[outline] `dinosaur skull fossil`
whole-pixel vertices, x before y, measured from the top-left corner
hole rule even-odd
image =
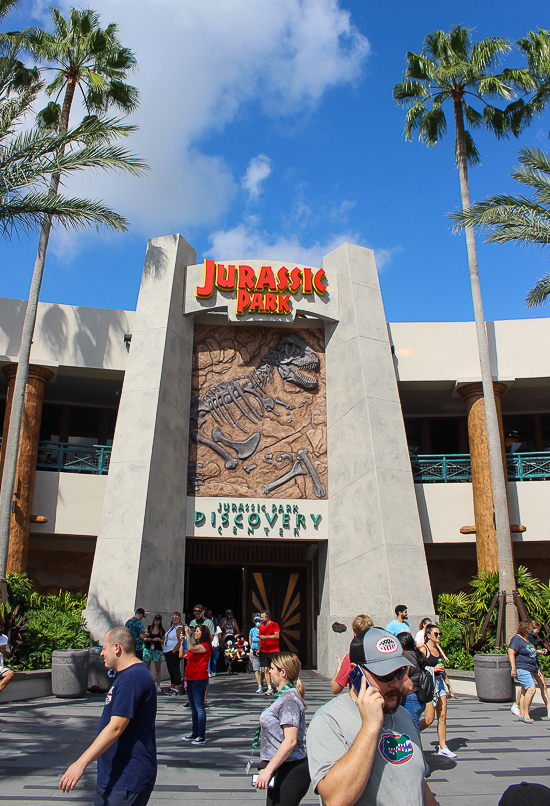
[[[319,385],[314,376],[307,374],[306,370],[317,370],[320,364],[318,354],[296,335],[285,335],[279,340],[275,350],[269,350],[275,360],[274,362],[282,379],[305,389],[314,389]]]

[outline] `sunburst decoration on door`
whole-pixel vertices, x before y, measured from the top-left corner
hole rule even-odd
[[[297,583],[299,579],[299,573],[291,573],[284,599],[282,610],[279,619],[274,613],[274,619],[280,621],[281,633],[282,638],[292,652],[298,653],[298,648],[294,641],[300,642],[300,629],[288,629],[295,625],[299,625],[301,617],[299,609],[300,601],[300,591],[292,598]],[[255,591],[252,592],[252,602],[254,606],[260,612],[265,610],[270,611],[264,582],[262,573],[255,572],[253,575],[261,601]]]

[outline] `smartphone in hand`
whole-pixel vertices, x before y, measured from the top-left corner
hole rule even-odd
[[[369,682],[360,666],[358,665],[353,668],[349,674],[348,678],[355,690],[359,695],[361,686],[362,678],[364,677],[366,681],[366,686],[369,687]]]

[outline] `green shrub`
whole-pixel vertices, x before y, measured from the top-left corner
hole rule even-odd
[[[86,605],[86,595],[79,592],[61,591],[56,595],[41,595],[33,590],[25,574],[9,575],[8,579],[13,595],[24,611],[27,624],[22,635],[22,644],[14,648],[10,666],[17,670],[33,670],[50,668],[53,650],[76,649],[83,649],[95,644],[86,628],[86,623],[81,613]]]

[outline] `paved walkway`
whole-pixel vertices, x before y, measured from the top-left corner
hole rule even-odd
[[[244,771],[259,714],[268,699],[254,694],[253,678],[247,675],[221,676],[212,681],[210,693],[211,707],[208,712],[208,745],[195,747],[182,742],[180,737],[190,729],[189,709],[183,708],[184,699],[160,697],[157,724],[159,771],[156,788],[150,803],[154,806],[174,801],[191,806],[220,806],[221,802],[263,804],[265,797],[250,787],[250,778]],[[496,806],[503,791],[511,784],[526,780],[550,785],[550,720],[542,720],[543,708],[534,708],[535,725],[517,722],[506,706],[481,703],[470,697],[460,697],[450,703],[448,726],[448,745],[459,754],[455,762],[435,756],[437,737],[433,726],[422,735],[427,759],[432,771],[429,782],[442,806]],[[0,806],[34,806],[41,803],[69,803],[92,804],[95,785],[95,765],[90,767],[74,793],[65,795],[57,789],[60,775],[94,738],[103,700],[100,696],[91,696],[85,700],[68,701],[51,698],[24,703],[0,705]],[[309,704],[308,717],[331,695],[328,681],[312,672],[303,674]],[[311,791],[303,802],[304,806],[317,806],[319,800]]]

